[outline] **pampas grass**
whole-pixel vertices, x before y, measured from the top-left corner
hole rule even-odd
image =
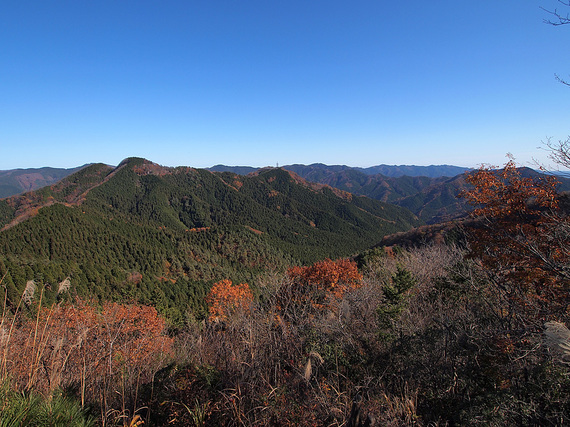
[[[549,349],[560,362],[565,364],[570,365],[570,331],[564,323],[553,321],[545,323],[544,340]]]
[[[309,356],[306,363],[304,373],[304,380],[309,381],[312,375],[313,364],[314,365],[316,361],[320,364],[324,363],[324,360],[319,353],[313,351],[309,353]]]

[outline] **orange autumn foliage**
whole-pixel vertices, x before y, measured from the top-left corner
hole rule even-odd
[[[567,230],[570,224],[566,215],[560,212],[558,204],[559,197],[556,191],[557,180],[551,176],[531,178],[522,176],[514,161],[510,160],[502,170],[494,170],[488,167],[482,167],[474,173],[467,175],[466,179],[474,188],[461,194],[468,202],[476,207],[472,215],[480,221],[480,225],[472,232],[470,242],[471,255],[481,260],[482,264],[492,273],[493,280],[500,284],[500,288],[507,293],[512,301],[527,307],[533,306],[536,312],[551,313],[568,305],[568,281],[570,277],[568,269],[570,258],[570,241]]]
[[[502,170],[495,170],[487,166],[483,166],[475,172],[467,175],[466,180],[475,187],[460,194],[476,207],[473,213],[476,216],[482,216],[488,219],[499,220],[511,223],[522,220],[526,223],[530,219],[537,221],[545,218],[540,209],[544,208],[556,210],[558,207],[556,187],[559,182],[552,176],[544,176],[536,178],[522,177],[520,171],[513,160],[509,160]]]
[[[106,302],[100,309],[79,299],[73,304],[54,305],[50,308],[39,308],[35,318],[16,317],[8,338],[0,343],[0,354],[3,355],[0,376],[9,375],[17,388],[47,393],[72,385],[78,386],[82,404],[96,402],[104,396],[103,406],[111,404],[119,395],[117,390],[126,390],[133,384],[142,384],[152,380],[154,374],[162,365],[172,350],[173,338],[167,336],[167,324],[153,307]]]
[[[297,266],[290,268],[287,272],[288,277],[297,285],[298,290],[297,294],[299,298],[305,302],[310,302],[313,307],[321,309],[324,308],[335,309],[338,303],[343,297],[345,293],[360,286],[362,281],[362,276],[358,271],[356,263],[347,259],[341,259],[334,261],[329,259],[325,259],[310,266],[302,267]]]
[[[79,300],[75,305],[61,306],[53,310],[44,309],[45,322],[57,331],[57,335],[61,337],[71,345],[76,347],[76,353],[72,353],[70,360],[80,365],[88,361],[90,368],[89,375],[101,375],[105,372],[118,372],[126,368],[138,370],[146,368],[145,364],[151,364],[155,359],[160,358],[171,351],[173,339],[166,335],[167,326],[165,321],[158,313],[154,307],[139,305],[128,305],[109,302],[104,303],[100,311],[94,307]]]
[[[207,296],[206,301],[209,307],[209,320],[227,320],[233,314],[239,311],[249,311],[253,302],[253,295],[247,283],[237,284],[234,285],[231,280],[225,279],[214,284]]]

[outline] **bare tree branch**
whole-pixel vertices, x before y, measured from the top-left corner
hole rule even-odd
[[[557,81],[565,85],[570,86],[570,82],[567,81],[561,78],[556,74],[555,73],[555,77]]]
[[[556,9],[552,10],[549,10],[543,7],[539,7],[544,11],[553,17],[552,19],[544,19],[543,22],[549,25],[556,26],[560,26],[570,24],[570,13],[563,14]],[[555,79],[559,82],[565,85],[570,87],[570,81],[563,79],[559,75],[555,74]],[[558,0],[559,3],[566,7],[570,7],[570,0]]]
[[[570,136],[565,140],[560,140],[553,142],[549,137],[543,144],[546,150],[550,152],[549,157],[553,162],[565,168],[570,169]]]
[[[570,23],[570,13],[565,15],[561,13],[556,9],[552,10],[546,9],[542,7],[540,8],[555,18],[553,20],[545,19],[544,18],[544,22],[550,25],[557,26],[565,25]],[[567,7],[570,7],[570,1],[558,0],[561,4]]]

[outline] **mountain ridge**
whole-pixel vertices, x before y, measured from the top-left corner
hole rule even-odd
[[[299,164],[283,165],[282,168],[297,172],[301,168],[319,169],[334,172],[338,172],[348,170],[356,170],[368,175],[373,175],[380,174],[390,177],[413,176],[425,176],[434,178],[443,176],[452,177],[466,172],[472,170],[472,168],[461,167],[450,165],[431,165],[427,166],[405,165],[391,165],[383,164],[364,168],[362,167],[355,167],[343,165],[328,165],[321,163],[314,163],[309,165]],[[245,175],[261,168],[257,168],[248,166],[231,166],[219,164],[205,169],[222,172],[226,171],[235,173]]]
[[[92,164],[91,163],[72,168],[56,168],[47,166],[39,168],[20,168],[4,170],[0,170],[0,199],[38,189],[50,185],[79,170]],[[324,168],[331,170],[345,170],[350,169],[357,170],[369,175],[380,173],[386,176],[402,176],[406,174],[410,176],[427,176],[431,177],[456,175],[469,169],[456,166],[448,165],[417,166],[411,165],[379,165],[366,168],[337,165],[327,165],[316,163],[308,166]],[[231,172],[241,175],[246,175],[263,168],[244,166],[228,166],[220,164],[205,169],[217,172]],[[298,167],[306,165],[295,164],[282,167],[293,171]]]
[[[405,165],[395,166],[381,165],[365,168],[336,165],[329,166],[321,163],[316,163],[309,165],[298,164],[282,166],[282,169],[292,172],[313,185],[327,185],[337,191],[366,197],[403,207],[411,211],[429,225],[461,217],[470,209],[463,200],[457,198],[458,193],[468,188],[463,175],[470,169],[447,165],[417,166]],[[257,168],[246,166],[233,166],[217,165],[206,169],[211,172],[236,174],[242,176],[255,175],[264,170],[275,169],[271,167]],[[569,190],[568,179],[558,176],[562,184],[561,190]],[[528,168],[520,168],[528,174],[539,173]],[[162,166],[153,166],[153,168],[162,168],[163,172],[169,168]],[[457,175],[449,176],[457,172],[463,172]],[[189,168],[180,165],[178,168]],[[375,173],[381,170],[385,173]],[[0,176],[0,187],[2,181]]]

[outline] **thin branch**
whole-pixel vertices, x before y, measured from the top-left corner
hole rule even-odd
[[[550,25],[557,26],[565,25],[570,24],[570,14],[562,15],[557,9],[551,10],[545,9],[547,8],[539,7],[543,10],[554,17],[554,20],[544,19],[543,22]],[[558,2],[567,7],[570,7],[570,1],[558,0]]]
[[[565,80],[560,77],[558,76],[560,75],[555,74],[555,79],[559,82],[565,85],[570,86],[570,82],[569,82]]]
[[[567,168],[570,168],[570,136],[565,140],[559,140],[554,143],[550,137],[545,141],[542,142],[545,150],[550,152],[549,157],[552,161],[560,166]]]

